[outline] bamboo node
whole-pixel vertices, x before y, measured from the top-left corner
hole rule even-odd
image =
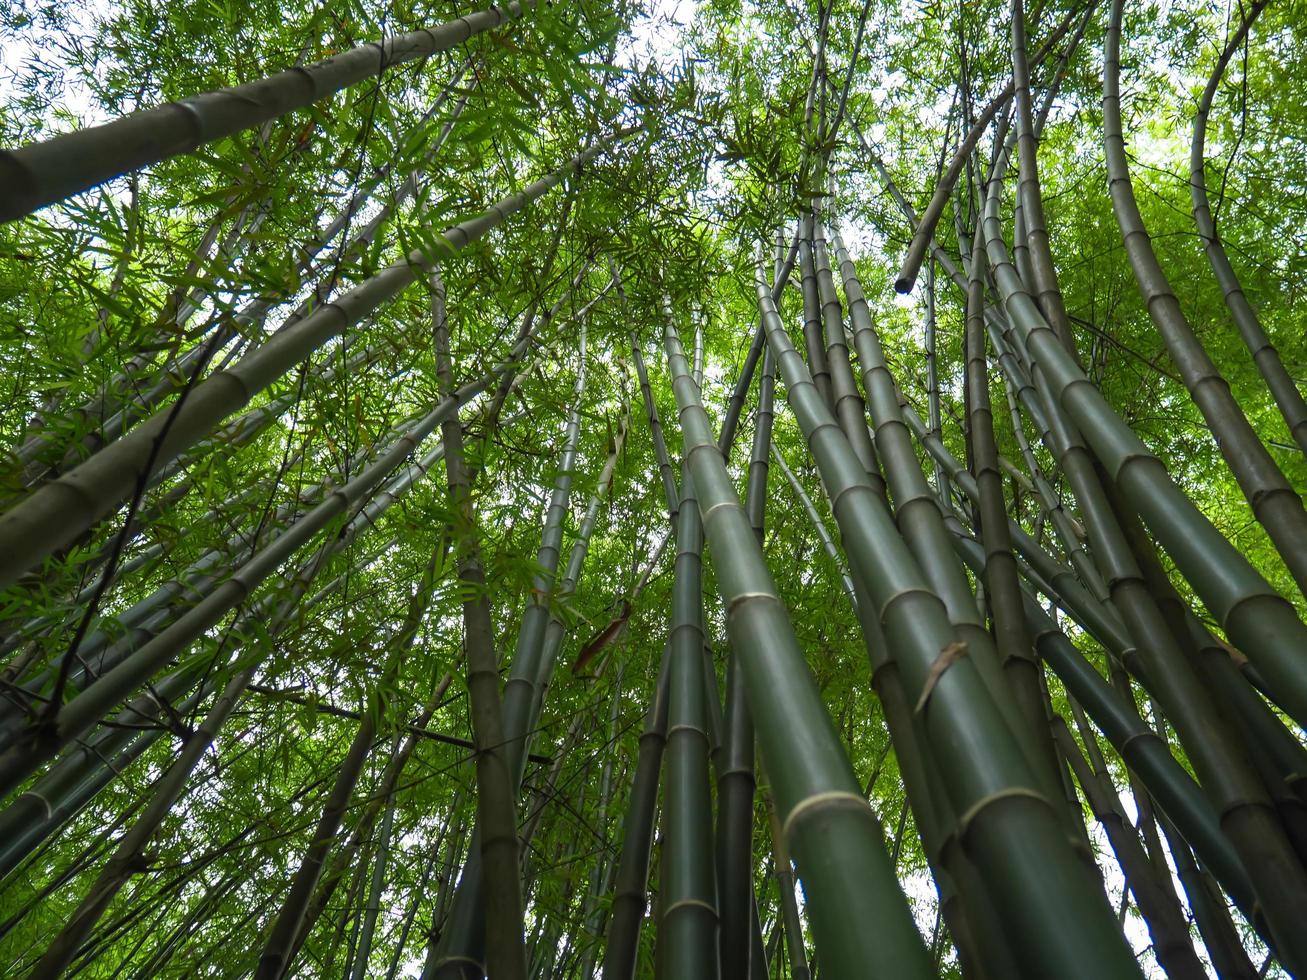
[[[812,809],[830,804],[841,805],[850,805],[866,811],[874,820],[875,815],[866,799],[859,794],[847,791],[836,790],[816,793],[802,800],[792,808],[782,824],[782,839],[789,840],[791,829],[798,819]]]
[[[683,907],[700,907],[710,912],[716,920],[718,916],[718,910],[714,905],[704,900],[695,898],[686,898],[675,901],[662,910],[661,918],[665,919],[670,916],[673,912]]]
[[[968,651],[967,644],[963,642],[953,642],[944,647],[931,666],[927,676],[920,695],[914,708],[914,713],[920,714],[923,710],[934,689],[945,671],[961,658],[966,655]]]
[[[1049,802],[1045,796],[1034,789],[1022,786],[1011,786],[982,797],[958,817],[959,837],[964,837],[969,827],[970,822],[987,806],[1002,799],[1010,797],[1024,797],[1038,800],[1046,806],[1050,806]]]

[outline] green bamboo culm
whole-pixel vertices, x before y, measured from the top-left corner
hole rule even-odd
[[[742,658],[750,710],[758,730],[765,768],[774,791],[783,832],[796,857],[824,970],[837,979],[876,976],[904,978],[929,977],[934,973],[880,840],[880,824],[866,802],[805,664],[787,612],[777,592],[753,530],[739,502],[705,414],[674,326],[668,323],[665,336],[667,359],[679,412],[687,466],[694,484],[721,596],[727,610],[727,628],[733,648]],[[789,737],[790,728],[805,732],[802,740]]]
[[[512,0],[503,7],[492,7],[446,23],[360,46],[317,63],[299,67],[253,82],[192,97],[18,149],[0,152],[0,221],[9,221],[120,175],[195,150],[208,143],[257,126],[318,101],[395,66],[430,57],[534,9],[536,0]]]
[[[759,304],[787,391],[787,397],[826,482],[855,575],[864,581],[884,623],[886,640],[902,674],[908,696],[923,718],[931,752],[939,762],[950,796],[962,819],[961,837],[993,900],[1007,910],[1003,920],[1009,943],[1036,972],[1069,977],[1138,977],[1140,971],[1092,881],[1063,833],[1058,813],[1042,791],[1020,746],[990,696],[976,666],[952,629],[942,602],[927,586],[920,570],[817,391],[783,326],[766,286],[758,282]],[[1057,923],[1070,915],[1083,925],[1073,944],[1054,938]]]

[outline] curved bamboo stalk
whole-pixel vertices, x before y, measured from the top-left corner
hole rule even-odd
[[[395,66],[423,59],[454,47],[535,7],[535,0],[511,0],[503,8],[493,7],[432,27],[356,47],[333,57],[248,83],[195,96],[0,154],[0,221],[12,220],[117,176],[195,150],[208,143],[258,125],[314,103]]]
[[[1234,642],[1262,672],[1297,721],[1307,721],[1307,678],[1301,672],[1299,651],[1307,646],[1307,631],[1290,604],[1272,588],[1239,551],[1224,538],[1171,479],[1164,466],[1108,404],[1062,346],[1017,276],[1003,242],[997,195],[990,194],[983,219],[989,263],[1013,331],[1045,378],[1050,397],[1080,430],[1107,471]]]
[[[1256,519],[1262,525],[1300,589],[1307,594],[1307,509],[1252,427],[1226,381],[1208,355],[1189,324],[1152,247],[1151,240],[1135,200],[1125,148],[1119,91],[1122,0],[1111,2],[1104,58],[1104,137],[1110,197],[1137,285],[1152,319],[1193,400],[1209,426],[1220,451],[1248,501]]]
[[[1236,327],[1265,381],[1294,441],[1303,452],[1307,454],[1307,402],[1286,369],[1277,351],[1261,324],[1258,316],[1246,296],[1230,261],[1216,226],[1207,190],[1205,153],[1207,124],[1215,97],[1228,64],[1245,40],[1252,25],[1270,0],[1255,0],[1244,14],[1242,21],[1221,52],[1200,98],[1194,119],[1190,161],[1190,189],[1194,219],[1209,262]]]

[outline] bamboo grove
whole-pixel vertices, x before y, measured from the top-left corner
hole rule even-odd
[[[40,5],[17,0],[0,13],[0,378],[0,973],[15,977],[635,978],[1074,978],[1307,976],[1307,458],[1304,330],[1307,22],[1292,3],[800,2],[400,4],[212,2]]]

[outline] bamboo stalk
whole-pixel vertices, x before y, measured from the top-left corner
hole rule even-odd
[[[627,132],[595,142],[556,171],[504,199],[484,213],[447,229],[437,240],[447,253],[429,257],[416,251],[285,330],[231,368],[217,373],[192,387],[176,405],[157,414],[80,466],[42,487],[0,517],[0,588],[7,584],[99,520],[147,483],[152,473],[209,434],[216,426],[308,355],[411,285],[422,262],[453,256],[599,155]]]
[[[535,8],[535,0],[511,0],[503,8],[493,7],[442,24],[359,46],[328,59],[237,86],[198,95],[0,154],[0,184],[7,188],[0,195],[0,221],[10,221],[117,176],[177,156],[310,105],[395,66],[431,57]]]
[[[865,801],[800,652],[789,619],[716,446],[675,330],[669,323],[666,335],[667,356],[680,415],[687,462],[693,477],[722,597],[727,606],[727,628],[734,648],[743,654],[747,692],[786,839],[793,843],[822,957],[833,977],[864,977],[869,974],[902,977],[928,977],[932,971],[879,838],[879,824]],[[802,741],[788,737],[791,726],[806,733]],[[838,857],[828,846],[839,839]],[[759,286],[770,300],[770,287]]]

